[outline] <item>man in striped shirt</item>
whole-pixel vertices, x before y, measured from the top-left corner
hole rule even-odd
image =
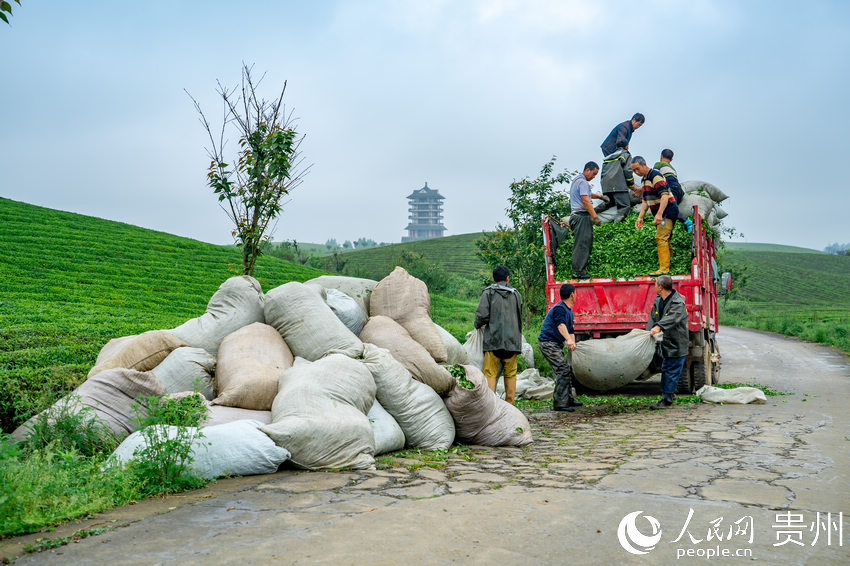
[[[674,196],[678,204],[681,204],[684,197],[684,192],[678,180],[677,173],[671,162],[675,153],[670,149],[662,150],[660,159],[653,167],[658,170],[663,175],[672,195]],[[684,211],[680,206],[678,220],[685,224],[689,233],[693,228],[693,221],[687,217]]]
[[[637,156],[632,159],[632,168],[635,173],[642,177],[642,201],[638,219],[636,220],[635,227],[639,230],[643,225],[643,219],[648,209],[652,212],[656,231],[655,236],[659,261],[659,269],[649,275],[669,274],[672,251],[671,240],[673,226],[678,217],[679,212],[675,197],[671,193],[664,177],[657,169],[650,168],[643,157]]]

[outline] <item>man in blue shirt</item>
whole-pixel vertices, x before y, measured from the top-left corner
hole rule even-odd
[[[584,279],[588,278],[586,269],[592,249],[593,237],[593,226],[602,223],[592,205],[591,198],[603,198],[603,196],[591,192],[589,181],[595,178],[599,171],[599,167],[595,162],[591,161],[585,164],[583,172],[577,175],[573,180],[570,187],[571,214],[569,218],[569,226],[575,238],[571,257],[573,278]]]
[[[574,333],[574,318],[571,308],[574,304],[576,299],[576,291],[574,285],[567,283],[562,285],[559,290],[561,301],[554,305],[548,312],[544,320],[541,331],[538,337],[538,345],[541,352],[549,363],[555,376],[555,388],[553,398],[553,410],[573,412],[573,407],[583,404],[572,397],[572,379],[574,375],[571,366],[569,358],[564,356],[563,347],[565,341],[570,351],[576,350],[576,343]]]
[[[623,122],[615,126],[600,146],[604,157],[607,157],[619,149],[623,148],[628,149],[631,137],[635,130],[639,129],[645,122],[645,118],[643,114],[639,113],[635,113],[631,119]]]

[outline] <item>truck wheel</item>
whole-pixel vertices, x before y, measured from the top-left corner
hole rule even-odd
[[[694,387],[693,375],[687,364],[683,368],[682,373],[680,376],[676,393],[682,395],[689,395],[693,393]]]

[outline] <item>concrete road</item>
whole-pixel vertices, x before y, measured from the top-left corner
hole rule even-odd
[[[530,415],[536,442],[526,449],[472,447],[441,460],[384,458],[376,471],[325,473],[286,471],[267,476],[224,480],[198,492],[128,506],[58,530],[50,536],[62,537],[77,530],[109,526],[109,531],[50,551],[21,557],[15,564],[468,564],[665,564],[694,562],[789,564],[849,564],[850,556],[850,360],[836,350],[764,333],[723,327],[719,341],[723,357],[722,382],[759,383],[789,395],[771,396],[766,405],[680,406],[664,411],[596,417],[580,410],[573,414],[544,412]],[[9,556],[35,536],[0,543],[0,556]]]

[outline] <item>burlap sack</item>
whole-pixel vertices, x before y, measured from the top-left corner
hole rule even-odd
[[[132,369],[143,372],[151,370],[161,363],[174,350],[187,344],[167,331],[161,330],[156,330],[137,335],[113,339],[105,345],[98,357],[96,364],[88,373],[88,378],[108,369],[119,368]]]
[[[160,396],[167,394],[165,387],[151,372],[141,372],[131,369],[115,368],[102,371],[87,380],[70,394],[55,403],[54,407],[60,404],[66,405],[70,412],[77,413],[85,407],[92,409],[94,418],[109,429],[120,441],[136,429],[136,419],[146,414],[146,402],[149,395]],[[13,432],[12,436],[21,441],[29,436],[29,429],[38,416],[34,416]]]
[[[362,362],[370,371],[376,384],[376,397],[386,411],[392,415],[404,433],[407,447],[424,450],[446,450],[452,445],[455,435],[454,422],[440,396],[430,387],[413,379],[409,371],[385,349],[366,342]]]
[[[164,384],[169,394],[198,390],[206,400],[214,399],[214,386],[212,377],[215,371],[215,358],[205,350],[201,348],[181,347],[171,352],[165,360],[150,371]]]
[[[697,206],[700,214],[702,218],[707,218],[716,204],[708,197],[695,194],[685,194],[683,199],[679,206],[680,211],[684,213],[687,217],[694,217],[694,206]]]
[[[705,193],[716,203],[720,203],[729,198],[723,191],[714,185],[704,181],[690,180],[684,182],[681,184],[682,188],[685,193],[695,193],[701,191]]]
[[[243,476],[274,473],[283,462],[289,458],[289,452],[275,445],[273,441],[258,429],[262,422],[249,420],[241,420],[225,424],[204,427],[199,430],[189,426],[190,433],[193,439],[191,443],[191,460],[187,465],[187,472],[192,476],[211,479],[223,476]],[[106,464],[122,466],[133,459],[142,458],[141,453],[148,445],[146,436],[140,431],[131,434],[113,453]],[[175,426],[155,425],[166,429],[160,433],[169,440],[177,438],[179,429]]]
[[[253,323],[238,330],[224,338],[219,347],[216,374],[218,396],[212,401],[212,405],[221,405],[261,411],[270,410],[277,391],[279,378],[283,371],[291,367],[294,357],[286,343],[275,328],[263,323]]]
[[[439,394],[443,394],[449,391],[454,385],[455,381],[444,367],[436,363],[424,347],[414,340],[403,327],[392,319],[385,316],[374,316],[369,319],[360,335],[361,340],[389,350],[392,356],[397,360],[412,374],[413,378],[431,387]]]
[[[401,267],[396,267],[391,274],[384,278],[374,287],[370,301],[370,316],[386,316],[394,320],[407,330],[411,337],[424,347],[437,363],[447,362],[447,350],[430,317],[430,298],[426,284],[412,276]]]
[[[442,327],[434,323],[435,326],[447,350],[447,365],[464,364],[469,363],[469,357],[467,352],[456,338],[450,333]]]
[[[314,470],[346,468],[363,469],[374,467],[375,448],[373,432],[367,415],[375,398],[375,383],[368,369],[360,362],[341,354],[331,354],[315,362],[299,364],[284,372],[280,379],[280,388],[272,407],[273,423],[260,427],[277,445],[290,451],[292,463],[302,468]]]
[[[533,442],[529,421],[518,408],[500,399],[489,388],[483,373],[472,365],[465,365],[466,379],[474,385],[473,390],[457,386],[445,397],[445,403],[455,422],[457,439],[466,443],[487,446],[523,446]]]
[[[325,301],[332,311],[337,317],[353,334],[358,335],[367,321],[368,317],[356,300],[342,292],[334,289],[325,289]]]
[[[261,287],[257,280],[249,276],[231,277],[223,283],[209,301],[205,314],[190,320],[170,331],[190,346],[203,348],[215,356],[222,340],[231,333],[254,322],[264,322],[264,299]]]
[[[342,276],[329,276],[325,275],[309,280],[304,284],[316,284],[326,289],[335,289],[342,292],[356,300],[365,313],[368,315],[370,311],[370,297],[373,289],[377,283],[375,280]]]
[[[402,430],[390,413],[385,410],[377,400],[373,404],[367,415],[372,428],[375,445],[375,455],[378,455],[403,449],[405,444],[405,437]]]
[[[333,352],[342,353],[352,358],[361,355],[363,346],[361,342],[337,317],[314,290],[301,283],[291,281],[268,292],[265,297],[265,318],[268,324],[272,326],[279,332],[294,355],[313,361]]]

